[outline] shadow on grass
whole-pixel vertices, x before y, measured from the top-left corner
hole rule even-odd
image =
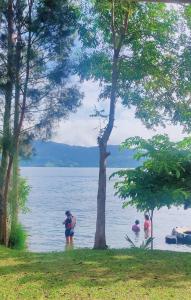
[[[181,253],[157,251],[127,250],[108,250],[104,251],[86,250],[81,249],[69,252],[40,254],[30,253],[25,253],[9,250],[6,254],[0,252],[1,263],[0,270],[0,276],[7,275],[16,276],[17,283],[20,285],[39,281],[41,286],[47,290],[54,288],[62,288],[67,285],[74,284],[78,286],[87,288],[94,287],[100,288],[109,287],[119,282],[126,284],[131,281],[136,281],[138,285],[144,288],[167,287],[179,289],[186,281],[189,285],[191,282],[191,254],[187,253]]]

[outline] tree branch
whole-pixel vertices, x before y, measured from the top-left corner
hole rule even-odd
[[[23,100],[21,112],[20,120],[19,120],[18,133],[19,134],[21,130],[24,118],[25,112],[26,102],[27,96],[27,92],[29,77],[30,69],[30,65],[31,47],[31,34],[32,36],[31,28],[29,28],[28,44],[27,47],[27,54],[26,71],[26,76],[23,93]],[[32,8],[33,4],[33,0],[29,0],[28,2],[29,10],[29,25],[31,26]]]
[[[111,9],[112,14],[111,27],[112,31],[112,35],[114,50],[116,47],[116,39],[115,24],[115,17],[114,8],[115,4],[114,0],[112,2],[112,11]]]

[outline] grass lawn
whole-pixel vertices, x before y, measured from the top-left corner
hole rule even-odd
[[[98,299],[102,300],[109,299],[133,300],[156,299],[191,299],[191,254],[160,251],[124,250],[108,250],[104,251],[86,250],[76,250],[64,252],[41,254],[37,253],[21,252],[0,247],[0,300],[9,299],[63,299],[74,300]]]

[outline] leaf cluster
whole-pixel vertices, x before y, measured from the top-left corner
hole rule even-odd
[[[146,241],[143,241],[139,247],[136,246],[135,244],[127,234],[125,237],[125,238],[130,245],[130,247],[134,249],[138,248],[142,249],[146,250],[150,249],[150,246],[152,242],[154,239],[153,237],[149,237]]]
[[[149,129],[159,125],[166,126],[167,120],[175,124],[181,124],[188,133],[191,127],[191,109],[190,105],[191,81],[191,43],[190,39],[191,21],[191,13],[190,5],[174,9],[167,6],[163,3],[142,3],[125,1],[93,0],[90,5],[86,2],[82,1],[82,16],[79,28],[80,41],[83,49],[83,53],[80,57],[80,61],[78,71],[82,79],[100,81],[101,91],[98,99],[104,100],[110,98],[111,92],[113,53],[119,43],[124,22],[125,14],[128,13],[128,24],[127,31],[124,37],[118,63],[118,79],[116,91],[116,96],[126,108],[135,107],[135,116],[140,119]]]
[[[80,12],[76,5],[66,0],[43,0],[31,1],[32,5],[31,19],[29,16],[29,5],[30,1],[24,0],[13,1],[14,27],[14,35],[16,38],[14,48],[14,67],[19,66],[19,75],[20,95],[19,112],[21,115],[23,94],[25,89],[27,73],[27,65],[29,65],[29,77],[27,87],[27,99],[25,107],[25,121],[24,128],[33,128],[33,135],[37,135],[43,138],[50,137],[52,133],[53,126],[62,118],[67,118],[70,112],[75,112],[81,103],[83,94],[79,92],[79,88],[71,79],[74,74],[74,67],[75,63],[71,58],[72,50],[76,38],[78,21]],[[7,37],[7,4],[5,0],[2,6],[0,24],[1,31],[0,38],[0,58],[2,58],[0,65],[0,95],[4,96],[4,89],[7,83]],[[21,52],[19,60],[17,50],[18,46]],[[14,108],[12,108],[12,115],[14,115]],[[30,49],[27,48],[30,42]]]
[[[179,16],[179,11],[169,10],[166,5],[161,3],[149,4],[140,4],[122,0],[118,1],[114,1],[114,9],[112,6],[112,1],[98,1],[94,0],[90,6],[86,5],[86,14],[81,21],[81,26],[79,31],[83,49],[83,54],[80,59],[79,69],[79,73],[82,79],[91,79],[101,82],[101,89],[100,98],[105,99],[109,98],[111,91],[113,53],[119,43],[126,13],[128,13],[128,22],[127,31],[124,36],[118,66],[118,80],[116,94],[118,99],[120,99],[124,105],[129,107],[132,105],[137,107],[137,116],[144,120],[152,120],[151,123],[158,124],[163,120],[156,102],[152,100],[156,90],[156,85],[161,94],[168,90],[168,77],[170,73],[170,69],[175,61],[175,53],[173,56],[173,51],[178,45],[175,33]],[[114,21],[112,18],[112,9],[114,10]],[[160,105],[164,108],[164,102]],[[165,101],[169,100],[166,95]]]
[[[120,198],[125,199],[124,206],[132,205],[141,211],[152,211],[165,206],[169,207],[173,205],[181,205],[191,199],[191,138],[186,138],[179,142],[171,142],[167,135],[157,135],[148,140],[138,137],[128,138],[121,147],[135,150],[135,154],[134,158],[138,160],[144,157],[144,161],[142,165],[132,170],[121,170],[111,175],[114,176],[118,176],[121,180],[116,182],[115,185],[116,193]]]

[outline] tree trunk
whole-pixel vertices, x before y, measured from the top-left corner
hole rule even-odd
[[[150,216],[151,224],[151,239],[152,237],[151,246],[151,250],[153,250],[153,245],[154,247],[153,242],[153,211],[151,211],[151,218]]]
[[[109,119],[107,124],[104,130],[103,130],[98,138],[99,152],[100,157],[99,162],[99,178],[98,183],[97,206],[97,212],[96,229],[94,245],[94,249],[107,249],[105,230],[105,221],[106,199],[106,163],[107,157],[111,154],[107,150],[107,144],[114,126],[116,103],[116,96],[118,76],[118,64],[119,56],[125,35],[127,30],[129,13],[128,12],[125,14],[124,21],[122,28],[121,34],[118,39],[116,39],[115,18],[115,0],[113,0],[112,3],[111,20],[111,24],[113,40],[113,51],[112,72],[111,91],[110,100]]]
[[[94,249],[103,249],[107,248],[106,242],[105,229],[105,220],[106,198],[106,163],[107,157],[111,154],[107,150],[107,144],[113,128],[114,124],[115,111],[116,103],[116,98],[117,78],[118,58],[119,52],[116,56],[116,52],[114,52],[112,72],[112,88],[110,100],[110,106],[109,121],[103,132],[102,136],[98,138],[99,152],[100,157],[99,162],[99,178],[98,183],[97,206],[97,212],[96,231],[95,236]]]
[[[8,42],[7,65],[7,82],[5,92],[5,107],[3,125],[3,133],[2,150],[2,154],[0,172],[0,242],[6,246],[7,246],[8,235],[7,212],[7,205],[6,188],[5,188],[7,181],[9,171],[8,164],[8,159],[10,147],[11,135],[10,129],[11,113],[11,107],[13,87],[14,78],[13,61],[14,50],[14,46],[12,38],[13,34],[13,5],[12,0],[9,0],[8,3],[7,15],[8,29]]]
[[[11,213],[12,217],[11,226],[11,230],[14,231],[18,221],[18,178],[19,174],[18,173],[18,169],[20,137],[24,119],[25,115],[26,107],[27,94],[29,78],[30,69],[31,51],[31,44],[32,34],[30,25],[29,30],[28,36],[27,47],[26,53],[27,51],[26,64],[26,70],[23,93],[22,102],[21,99],[21,82],[20,75],[22,59],[21,55],[22,49],[21,26],[22,28],[23,17],[22,2],[19,0],[17,0],[16,6],[17,15],[16,13],[17,31],[17,39],[15,61],[15,96],[14,119],[14,133],[12,145],[12,151],[10,160],[13,166],[13,198],[11,202]],[[28,24],[31,25],[32,9],[34,2],[33,0],[28,1]]]
[[[106,163],[107,157],[111,154],[107,150],[107,144],[112,131],[114,125],[114,121],[116,101],[116,97],[117,75],[117,70],[118,56],[114,55],[113,61],[112,80],[112,88],[110,102],[110,108],[109,121],[101,137],[98,138],[99,152],[99,178],[98,183],[97,206],[97,210],[96,231],[95,236],[94,249],[103,249],[107,248],[106,242],[105,229],[105,220],[106,198]]]
[[[6,245],[6,231],[7,225],[5,229],[5,220],[7,216],[6,212],[6,204],[4,194],[5,181],[7,171],[8,157],[8,153],[7,148],[6,150],[3,144],[3,149],[1,162],[0,177],[0,243]]]
[[[18,222],[18,152],[17,150],[14,154],[13,160],[13,164],[12,181],[12,191],[13,191],[10,205],[11,207],[11,232],[15,232],[14,231]]]
[[[21,61],[22,41],[21,36],[22,18],[22,14],[21,1],[17,0],[16,5],[16,20],[17,36],[17,40],[15,58],[15,94],[14,117],[14,131],[12,151],[13,170],[12,179],[12,188],[13,194],[12,192],[11,207],[11,231],[14,231],[15,228],[17,223],[18,215],[18,162],[19,138],[20,134],[19,129],[19,118],[20,114],[19,110],[20,102],[20,92],[21,88],[20,77]]]
[[[106,160],[107,156],[106,145],[104,145],[100,140],[99,145],[99,153],[100,157],[99,166],[99,178],[98,185],[97,206],[97,217],[96,228],[95,241],[94,248],[97,249],[106,249],[107,247],[106,243],[105,228],[105,211],[106,191]]]
[[[3,218],[2,223],[3,223],[2,227],[3,237],[3,244],[7,247],[9,243],[9,224],[8,207],[8,198],[9,186],[11,174],[12,166],[12,159],[10,156],[9,161],[6,176],[5,183],[4,194],[3,211]]]

